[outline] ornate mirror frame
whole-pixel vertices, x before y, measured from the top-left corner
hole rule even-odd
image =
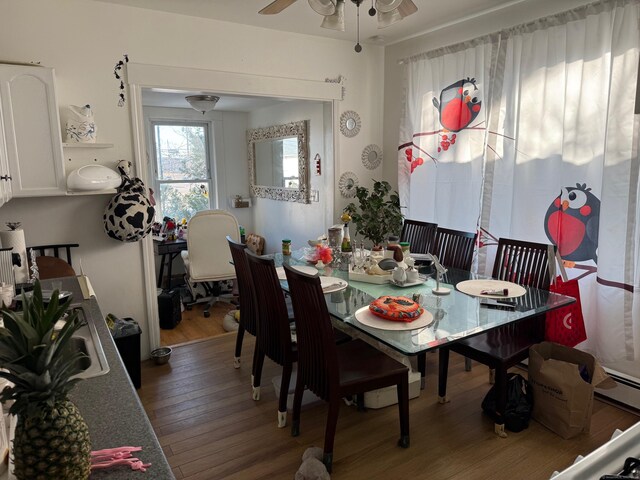
[[[250,189],[253,196],[278,200],[303,203],[310,203],[310,190],[308,144],[308,120],[278,125],[261,128],[247,130],[247,143]],[[280,139],[294,136],[298,138],[298,168],[300,180],[299,188],[290,188],[256,185],[255,143],[259,141]]]

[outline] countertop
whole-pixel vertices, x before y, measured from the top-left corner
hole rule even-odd
[[[152,464],[145,473],[134,471],[124,465],[91,473],[90,480],[106,478],[110,480],[151,478],[159,480],[169,480],[175,478],[168,463],[147,416],[122,362],[95,297],[84,300],[78,281],[75,277],[62,278],[62,288],[73,292],[73,305],[81,303],[87,315],[87,320],[94,322],[110,368],[108,374],[83,380],[77,384],[70,394],[70,399],[77,405],[89,427],[92,446],[92,450],[129,446],[142,447],[142,451],[135,453],[143,462]],[[46,280],[42,280],[43,288],[49,288],[51,284]]]

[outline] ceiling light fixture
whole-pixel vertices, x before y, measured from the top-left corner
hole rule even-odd
[[[190,105],[191,107],[200,112],[204,115],[205,113],[214,109],[217,103],[220,99],[220,97],[211,95],[192,95],[190,96],[186,96],[185,99]]]
[[[377,14],[378,24],[378,28],[385,28],[414,13],[417,11],[417,7],[413,0],[372,0],[371,7],[368,11],[369,15],[373,17]],[[308,0],[309,4],[314,11],[324,17],[320,27],[341,31],[345,31],[344,5],[346,0]],[[297,1],[295,0],[275,0],[258,12],[267,15],[279,13]],[[350,0],[357,8],[357,42],[355,48],[355,52],[362,52],[362,47],[359,42],[359,7],[365,0]]]

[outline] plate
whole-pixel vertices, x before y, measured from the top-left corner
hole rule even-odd
[[[43,301],[46,302],[50,301],[54,290],[42,290]],[[72,292],[68,291],[59,291],[59,295],[58,297],[59,301],[64,300],[68,297],[72,295]],[[30,298],[33,294],[33,291],[23,292],[25,296]],[[22,294],[18,294],[13,299],[20,302],[22,298]]]
[[[433,315],[425,309],[423,314],[415,320],[411,322],[403,322],[388,320],[382,318],[375,315],[370,311],[369,306],[366,306],[359,309],[355,312],[355,318],[364,325],[378,329],[400,331],[412,330],[426,327],[433,322]]]
[[[344,289],[348,286],[348,282],[342,279],[337,277],[325,276],[321,276],[320,279],[322,289],[324,294],[336,292]]]
[[[497,299],[512,298],[523,296],[526,292],[526,289],[520,285],[510,282],[500,280],[484,279],[477,279],[475,280],[469,280],[458,283],[456,287],[458,290],[468,295],[483,298],[493,298]],[[508,289],[508,295],[493,295],[481,294],[480,292],[484,290],[501,290],[503,289]]]
[[[420,276],[420,277],[417,281],[409,282],[408,281],[402,282],[398,282],[392,278],[390,279],[390,283],[398,287],[403,288],[415,286],[424,284],[426,281],[426,277],[424,277]]]
[[[318,273],[318,269],[314,267],[301,265],[295,265],[291,267],[305,274],[310,275],[314,275]],[[282,267],[277,267],[276,270],[279,280],[287,280],[284,268]]]

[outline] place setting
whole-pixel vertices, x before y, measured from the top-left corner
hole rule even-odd
[[[337,292],[345,289],[349,286],[346,280],[336,277],[330,276],[320,276],[321,288],[325,294]],[[315,275],[319,273],[318,269],[316,267],[305,265],[296,265],[291,267],[307,275]],[[283,281],[287,280],[284,268],[282,267],[277,267],[276,270],[279,280]]]
[[[417,302],[405,296],[396,296],[384,295],[371,302],[370,304],[359,309],[355,313],[355,318],[362,324],[377,329],[399,331],[413,330],[429,326],[434,320],[433,315]]]

